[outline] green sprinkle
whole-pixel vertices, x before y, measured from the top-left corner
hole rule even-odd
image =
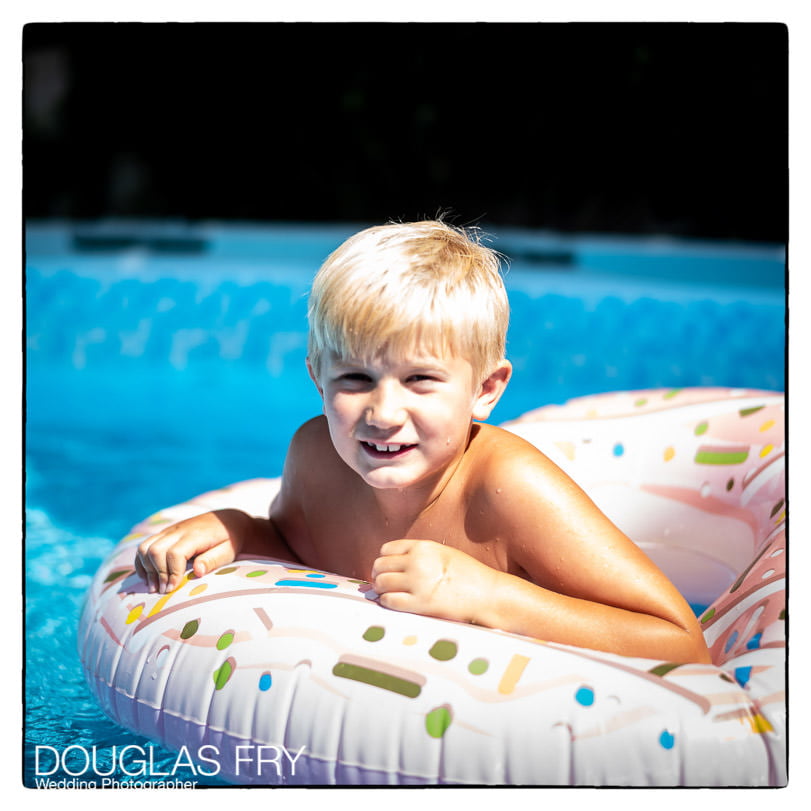
[[[410,681],[376,670],[344,662],[339,662],[333,668],[333,674],[339,677],[357,681],[394,692],[410,698],[416,698],[421,693],[421,686],[415,682]]]
[[[434,658],[440,661],[447,661],[454,658],[456,656],[458,648],[456,643],[451,640],[444,639],[436,641],[429,651],[429,654]]]
[[[180,633],[180,638],[185,640],[191,637],[196,634],[199,628],[199,620],[195,619],[187,622],[184,626]]]
[[[678,663],[663,663],[649,670],[648,672],[654,675],[662,677],[673,670],[679,667],[681,665]]]
[[[213,676],[216,691],[222,689],[229,680],[233,673],[235,665],[235,661],[231,658],[228,658],[221,666],[221,667],[214,671]]]
[[[425,720],[426,730],[431,737],[438,738],[442,737],[452,722],[452,715],[449,708],[445,706],[441,706],[434,709],[427,714]]]
[[[486,672],[489,666],[489,664],[487,660],[483,658],[478,658],[471,661],[468,667],[469,672],[473,675],[480,675]]]
[[[234,631],[227,631],[220,636],[216,643],[216,648],[219,650],[223,650],[232,644],[234,637]]]
[[[694,460],[696,464],[717,464],[724,465],[739,464],[745,461],[748,457],[748,450],[732,451],[715,451],[699,449],[696,453]]]
[[[385,634],[385,629],[380,626],[371,626],[364,632],[363,637],[366,641],[375,642],[383,638]]]

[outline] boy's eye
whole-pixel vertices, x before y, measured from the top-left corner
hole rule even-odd
[[[413,386],[417,390],[421,390],[432,391],[440,381],[440,378],[431,374],[415,374],[408,377],[407,381],[407,385]]]
[[[361,372],[348,372],[339,375],[336,380],[337,383],[345,386],[356,387],[369,385],[372,380],[369,375]]]

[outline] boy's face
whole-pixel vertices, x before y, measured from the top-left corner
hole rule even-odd
[[[367,362],[350,359],[325,359],[319,377],[309,370],[322,396],[332,442],[342,460],[372,487],[401,489],[427,482],[434,476],[439,476],[464,453],[472,419],[486,419],[503,389],[503,384],[494,398],[479,381],[474,382],[472,365],[463,358],[416,355],[399,358],[383,357]]]

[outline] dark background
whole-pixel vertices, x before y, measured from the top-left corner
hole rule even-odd
[[[450,210],[457,224],[486,222],[567,232],[649,234],[775,242],[787,239],[788,129],[788,31],[782,24],[223,23],[57,24],[31,24],[24,28],[24,211],[28,218],[134,217],[288,222],[409,220]]]

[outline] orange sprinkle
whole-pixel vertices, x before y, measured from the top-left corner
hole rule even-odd
[[[512,658],[504,673],[498,686],[498,692],[502,694],[508,694],[513,691],[523,672],[530,659],[527,657],[516,653]]]

